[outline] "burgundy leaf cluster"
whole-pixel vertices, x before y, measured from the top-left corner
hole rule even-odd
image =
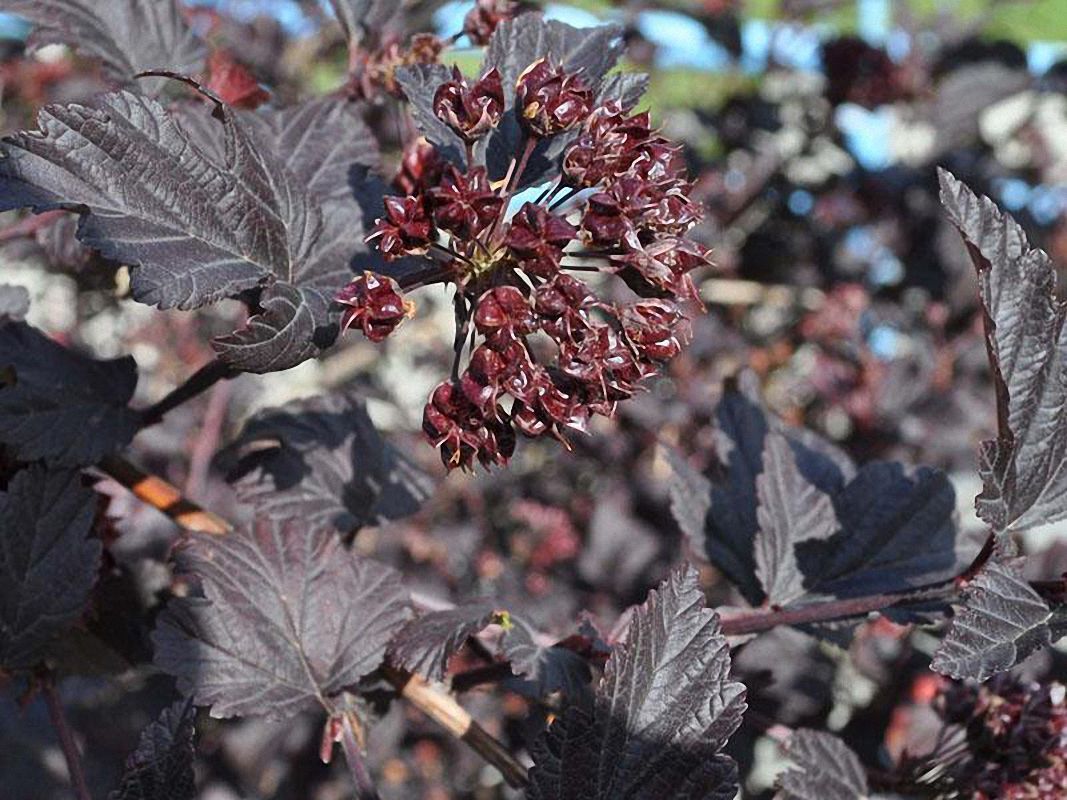
[[[690,199],[677,147],[653,129],[647,114],[632,114],[617,100],[598,102],[582,76],[541,58],[519,74],[512,98],[506,97],[500,73],[494,68],[470,82],[457,70],[434,91],[432,110],[467,145],[467,164],[456,165],[423,139],[407,147],[395,184],[408,194],[384,199],[385,213],[367,238],[387,261],[414,255],[432,259],[435,266],[418,284],[447,283],[456,287],[456,357],[452,378],[436,387],[424,411],[424,432],[450,468],[506,463],[515,450],[516,431],[529,437],[552,436],[564,442],[567,431],[585,431],[592,415],[612,416],[618,402],[632,396],[639,384],[678,353],[686,336],[686,318],[679,303],[698,299],[689,272],[709,262],[706,248],[682,236],[702,217],[700,207]],[[364,274],[337,297],[347,308],[344,326],[357,325],[375,342],[399,323],[407,312],[393,283]],[[524,137],[521,151],[513,153],[508,173],[496,182],[474,156],[502,125],[511,99]],[[559,156],[560,176],[517,200],[519,181],[539,143],[566,132],[572,137]],[[584,279],[603,272],[620,276],[639,297],[626,304],[602,298],[600,283]],[[461,351],[471,345],[467,368],[460,370]]]

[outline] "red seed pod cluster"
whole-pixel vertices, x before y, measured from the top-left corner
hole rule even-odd
[[[435,92],[433,103],[434,113],[466,141],[471,142],[480,138],[497,125],[504,110],[504,95],[499,71],[493,68],[472,85],[468,84],[457,67],[453,67],[453,79],[441,85]]]
[[[399,292],[395,281],[366,270],[363,275],[350,282],[335,298],[336,302],[345,306],[340,325],[342,333],[351,327],[358,326],[367,338],[375,342],[383,341],[403,320],[414,312],[413,302],[404,299]]]
[[[1057,683],[1042,684],[1025,682],[1010,674],[1002,674],[983,684],[961,683],[951,685],[941,696],[937,707],[945,721],[963,727],[966,744],[965,754],[951,771],[957,796],[975,800],[1050,800],[1067,797],[1067,688]]]
[[[652,128],[647,114],[632,114],[616,100],[594,106],[594,94],[581,78],[542,58],[523,71],[507,98],[495,69],[470,83],[457,72],[433,94],[432,112],[467,143],[467,164],[449,163],[422,141],[406,150],[397,182],[408,194],[385,199],[385,213],[368,237],[386,261],[417,255],[434,262],[401,288],[441,282],[454,284],[457,331],[453,375],[435,389],[424,410],[424,432],[450,468],[506,463],[514,452],[517,432],[529,437],[554,436],[566,444],[569,431],[585,431],[593,415],[609,416],[682,348],[688,324],[679,303],[696,298],[689,271],[708,262],[708,251],[682,235],[700,219],[700,209],[689,199],[677,148]],[[478,144],[493,133],[513,105],[525,135],[507,173],[495,181],[473,155],[486,150]],[[560,159],[558,177],[517,200],[522,175],[538,142],[567,130],[571,140]],[[350,308],[347,319],[375,337],[396,319],[397,297],[351,288],[341,302],[369,305],[363,316]],[[597,294],[600,284],[584,280],[597,273],[617,275],[637,294],[629,303],[609,302]],[[469,343],[469,361],[460,368]]]
[[[516,87],[517,105],[520,120],[532,136],[544,138],[574,127],[588,116],[593,104],[593,92],[578,75],[568,73],[561,67],[553,66],[548,59],[541,59],[528,67],[519,77]]]

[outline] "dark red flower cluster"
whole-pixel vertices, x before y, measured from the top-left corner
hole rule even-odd
[[[564,442],[567,430],[585,431],[592,414],[608,415],[682,348],[687,322],[678,302],[697,298],[689,272],[708,261],[707,249],[681,236],[701,218],[700,209],[690,201],[676,146],[652,129],[647,114],[632,114],[615,100],[595,106],[593,92],[580,77],[542,59],[523,71],[508,99],[496,69],[470,83],[457,72],[434,94],[432,112],[468,144],[468,166],[449,163],[421,139],[406,150],[396,183],[407,196],[385,198],[385,213],[368,237],[386,260],[422,255],[434,263],[403,289],[438,281],[456,285],[457,349],[451,379],[437,386],[424,411],[424,430],[450,468],[505,463],[514,452],[517,431],[532,438],[550,434]],[[404,316],[397,288],[382,278],[373,287],[365,275],[343,294],[347,325],[358,325],[373,338],[391,330]],[[496,182],[472,156],[479,141],[492,134],[511,105],[511,100],[527,137],[506,175]],[[515,200],[521,178],[539,141],[566,132],[571,136],[556,179],[530,192],[531,201]],[[638,297],[624,304],[603,300],[582,277],[601,272],[620,276]],[[469,342],[472,349],[467,368],[460,370],[461,354]]]
[[[938,708],[944,720],[963,727],[966,739],[966,757],[951,770],[956,796],[970,800],[1056,800],[1067,797],[1067,687],[1057,683],[1044,684],[1028,683],[1010,675],[1000,675],[985,684],[960,683],[950,686],[940,699]]]

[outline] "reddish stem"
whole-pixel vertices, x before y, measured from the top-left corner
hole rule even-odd
[[[763,632],[782,625],[799,625],[834,621],[852,618],[891,608],[938,600],[945,600],[955,595],[958,591],[953,580],[947,584],[941,584],[912,591],[906,594],[879,594],[861,597],[821,602],[794,609],[762,609],[721,618],[723,635],[732,636]]]
[[[81,764],[78,748],[64,713],[53,678],[49,675],[42,680],[42,691],[51,721],[56,731],[67,765],[73,793],[77,800],[92,800]]]

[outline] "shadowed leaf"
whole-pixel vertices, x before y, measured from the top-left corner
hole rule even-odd
[[[588,663],[580,654],[561,646],[538,643],[537,632],[522,616],[510,615],[511,626],[501,638],[500,647],[505,656],[510,660],[513,672],[526,678],[532,686],[534,696],[541,697],[557,692],[572,701],[586,695],[592,677]]]
[[[955,505],[953,487],[941,472],[924,468],[909,470],[897,463],[873,462],[856,471],[833,447],[806,432],[790,429],[761,409],[750,387],[743,391],[727,390],[716,412],[716,453],[718,461],[705,476],[697,476],[676,458],[672,510],[691,543],[730,578],[750,603],[795,607],[818,601],[900,591],[953,577],[968,561],[969,545],[958,538],[953,516]],[[697,523],[703,508],[707,508],[703,524]]]
[[[315,527],[330,526],[345,534],[361,527],[407,516],[417,511],[430,493],[430,480],[383,439],[367,414],[362,400],[351,392],[335,392],[289,403],[281,408],[263,410],[248,422],[238,439],[227,448],[228,455],[240,459],[230,476],[241,499],[255,507],[258,513],[277,518],[300,518]]]
[[[136,750],[128,757],[119,788],[109,795],[109,800],[193,800],[196,794],[193,762],[195,753],[194,738],[195,707],[187,701],[180,701],[162,712],[159,718],[142,731]]]
[[[131,356],[109,361],[96,360],[67,349],[25,323],[0,323],[0,369],[13,369],[14,382],[9,385],[0,379],[0,442],[12,447],[16,456],[22,460],[43,459],[60,467],[91,465],[128,444],[138,429],[141,414],[128,407],[137,383],[137,367]]]
[[[81,616],[96,578],[101,550],[99,541],[89,535],[95,511],[96,495],[82,485],[78,471],[53,471],[36,464],[16,473],[9,483],[6,494],[0,493],[0,657],[0,666],[9,670],[30,668],[40,659],[50,642]]]

